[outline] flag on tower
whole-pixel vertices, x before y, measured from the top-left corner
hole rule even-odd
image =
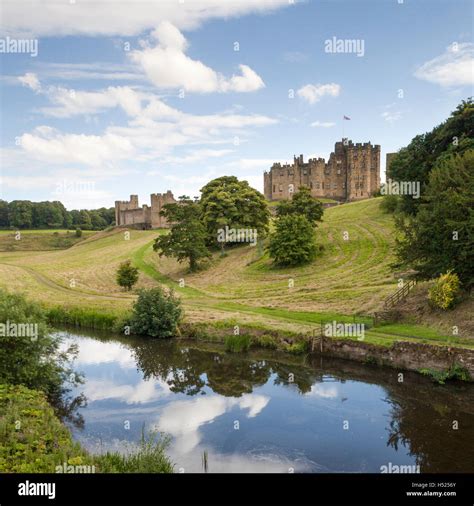
[[[343,120],[350,120],[350,118],[344,115],[343,118]]]

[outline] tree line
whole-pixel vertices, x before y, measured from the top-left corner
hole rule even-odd
[[[56,201],[32,202],[28,200],[16,200],[9,202],[0,199],[0,228],[31,229],[63,229],[80,228],[86,230],[101,230],[115,224],[115,212],[114,208],[107,208],[103,207],[95,210],[74,210],[68,211],[60,201]]]

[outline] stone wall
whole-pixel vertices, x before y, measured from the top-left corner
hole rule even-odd
[[[115,201],[115,216],[116,226],[124,226],[143,229],[166,228],[169,226],[165,218],[159,214],[165,204],[176,202],[171,191],[167,190],[166,194],[151,194],[151,206],[145,205],[139,208],[138,195],[131,195],[129,201]]]
[[[440,371],[446,371],[456,364],[466,368],[470,375],[474,379],[474,350],[464,348],[433,345],[403,341],[395,342],[391,347],[378,346],[364,342],[345,339],[323,338],[322,347],[318,337],[314,344],[314,353],[363,362],[371,362],[407,370],[418,371],[425,368]]]

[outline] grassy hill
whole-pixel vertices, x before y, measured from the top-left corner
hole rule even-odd
[[[324,320],[371,322],[370,314],[382,307],[384,298],[396,290],[399,273],[393,273],[389,266],[393,258],[394,229],[391,216],[380,212],[380,199],[372,199],[325,209],[324,221],[317,229],[318,242],[324,246],[321,255],[310,264],[299,268],[275,269],[266,254],[257,247],[246,246],[230,249],[226,257],[214,256],[208,269],[193,274],[187,273],[187,266],[165,257],[160,258],[152,249],[153,239],[163,231],[114,230],[95,234],[66,250],[34,252],[29,251],[0,252],[0,285],[10,290],[20,291],[48,306],[60,306],[92,309],[112,314],[122,314],[132,306],[135,295],[122,291],[115,282],[115,272],[120,262],[130,258],[141,271],[138,287],[151,287],[158,283],[173,287],[183,300],[187,320],[192,322],[230,320],[245,324],[304,332],[313,331]],[[456,342],[436,331],[417,326],[395,325],[370,330],[373,340],[381,342],[391,341],[399,336]]]
[[[76,237],[74,231],[48,229],[46,230],[23,230],[19,231],[9,230],[0,230],[0,251],[29,251],[33,250],[38,251],[47,250],[66,249],[80,242],[95,232],[91,231],[83,231],[82,237]]]

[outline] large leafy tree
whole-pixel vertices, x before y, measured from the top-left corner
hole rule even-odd
[[[324,210],[321,202],[315,198],[311,196],[311,192],[309,188],[305,186],[301,186],[294,194],[291,200],[284,200],[279,202],[276,209],[276,213],[278,217],[290,214],[299,214],[305,216],[312,224],[316,224],[317,221],[321,221]]]
[[[191,200],[185,196],[181,196],[179,203],[173,203],[164,205],[161,213],[171,225],[169,233],[161,236],[156,239],[153,247],[155,251],[160,251],[160,256],[168,256],[175,257],[180,262],[184,260],[189,260],[190,271],[195,271],[199,265],[199,260],[210,256],[210,253],[206,246],[206,232],[203,224],[201,221],[201,214],[199,204]]]
[[[430,173],[436,163],[440,160],[454,154],[461,154],[466,151],[474,148],[474,104],[470,98],[461,103],[446,121],[436,127],[432,131],[415,137],[407,147],[401,149],[391,162],[387,177],[397,181],[419,181],[422,195],[426,190]],[[404,212],[410,214],[416,214],[420,203],[420,199],[414,199],[410,196],[402,196],[400,209]]]
[[[247,181],[240,181],[234,176],[224,176],[211,181],[200,190],[202,194],[200,203],[202,220],[206,231],[206,241],[209,246],[218,246],[218,231],[226,226],[235,229],[251,229],[256,230],[259,237],[264,238],[268,231],[270,214],[264,196],[259,192],[251,187]]]
[[[10,225],[14,227],[21,228],[31,228],[33,224],[33,204],[29,201],[20,201],[16,200],[9,203],[8,213],[8,217]]]
[[[270,240],[268,248],[269,254],[276,265],[287,266],[295,266],[310,262],[317,254],[317,246],[315,236],[314,227],[306,217],[300,214],[289,214],[280,217],[276,220],[274,232],[270,236]]]
[[[404,234],[397,242],[397,251],[401,264],[407,265],[415,269],[422,277],[431,278],[451,270],[457,273],[462,283],[468,287],[474,285],[474,150],[470,150],[461,155],[451,155],[440,159],[431,172],[425,194],[422,196],[416,216],[408,216],[400,215],[397,219],[398,225]]]

